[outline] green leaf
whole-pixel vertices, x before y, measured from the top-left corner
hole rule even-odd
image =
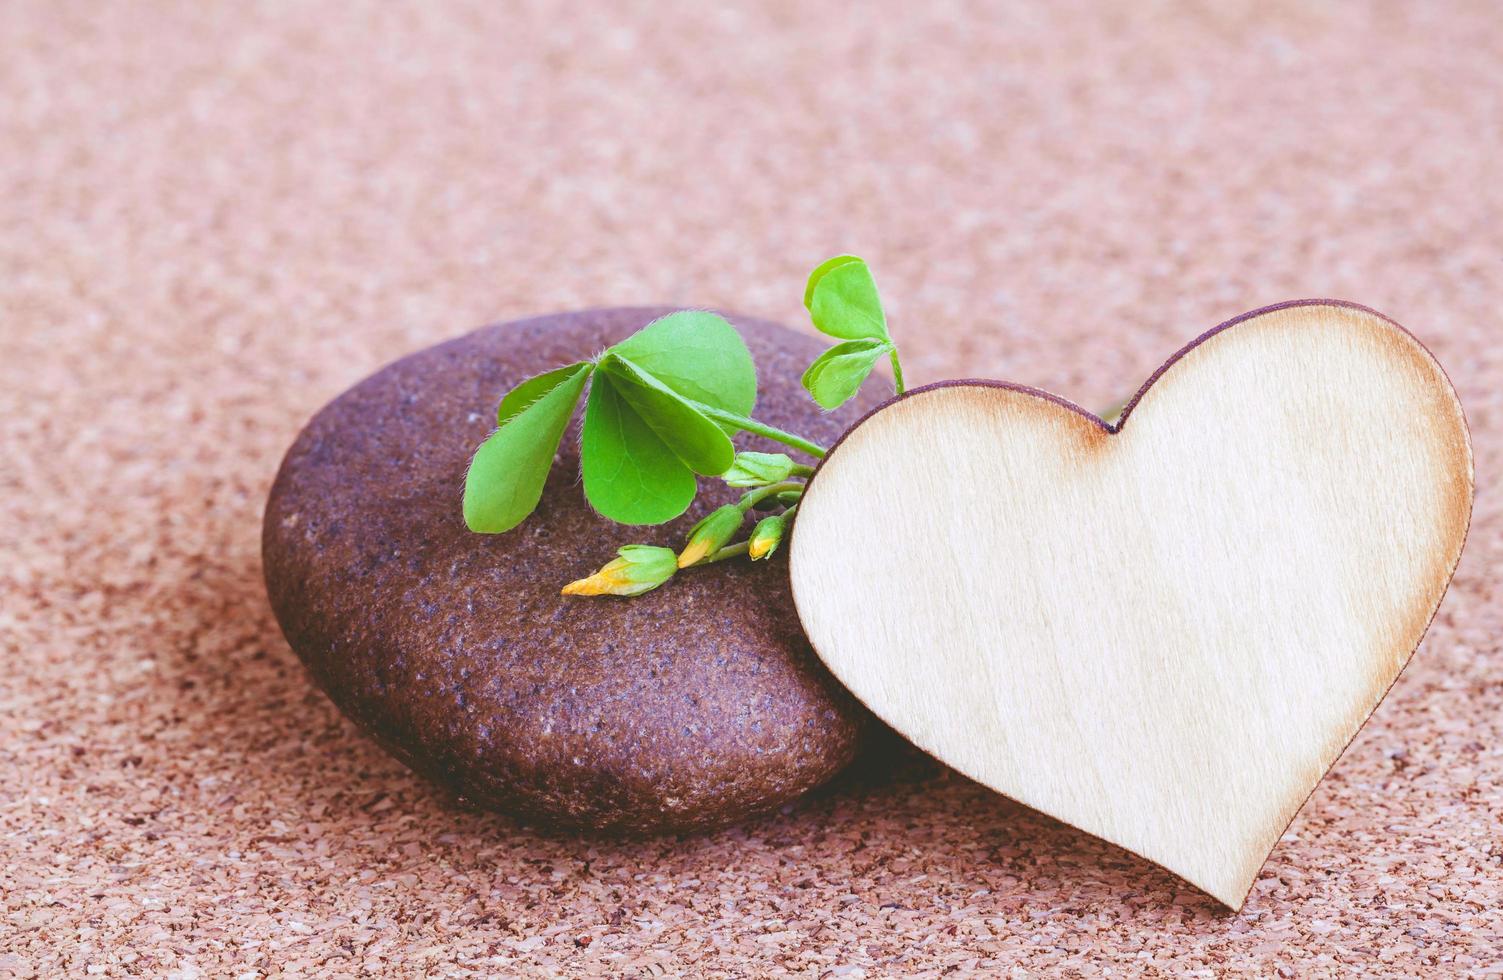
[[[543,397],[559,385],[571,379],[579,370],[590,366],[588,362],[577,362],[525,380],[512,389],[501,401],[498,411],[498,425],[504,425],[526,408]]]
[[[723,317],[705,311],[687,310],[666,315],[609,349],[684,398],[743,416],[750,415],[755,404],[757,390],[756,371],[751,355],[739,334]]]
[[[555,379],[545,393],[522,404],[514,402],[514,409],[507,417],[506,423],[489,436],[477,451],[467,472],[463,498],[463,516],[472,532],[502,533],[521,523],[537,505],[561,439],[591,372],[588,364],[577,364],[561,370],[571,372]],[[561,373],[552,372],[524,383],[518,389]]]
[[[841,254],[826,260],[817,266],[811,272],[807,282],[803,302],[807,309],[811,307],[816,289],[820,282],[830,271],[845,265],[864,261],[857,256],[849,254]]]
[[[662,523],[682,514],[693,500],[697,487],[694,474],[619,393],[613,378],[602,372],[591,387],[584,424],[581,454],[584,489],[589,502],[600,514],[619,523],[638,525]]]
[[[890,342],[871,339],[859,339],[845,342],[830,348],[812,363],[803,376],[802,383],[819,405],[828,410],[838,407],[855,394],[873,369],[877,361],[894,349]]]
[[[685,465],[697,473],[717,477],[731,467],[735,456],[734,445],[721,427],[701,413],[679,394],[616,353],[608,352],[600,359],[596,385],[609,379],[620,396]]]
[[[864,339],[889,340],[885,315],[873,277],[865,261],[855,256],[843,255],[827,260],[812,272],[805,292],[805,304],[816,328],[827,335],[846,340]]]

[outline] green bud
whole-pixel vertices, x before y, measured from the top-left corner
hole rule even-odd
[[[629,545],[619,548],[617,557],[591,576],[570,583],[562,589],[562,594],[592,596],[603,595],[636,596],[651,590],[667,581],[677,571],[676,557],[672,549],[645,545]]]
[[[750,536],[748,553],[751,560],[765,559],[773,554],[782,542],[787,524],[786,513],[767,517],[758,522]]]
[[[736,454],[732,466],[721,477],[729,486],[741,488],[754,488],[784,481],[792,474],[795,464],[788,455],[780,453],[741,452]]]
[[[737,505],[725,505],[713,511],[694,526],[690,533],[687,544],[677,559],[677,568],[684,568],[703,560],[727,544],[743,523],[744,513]]]

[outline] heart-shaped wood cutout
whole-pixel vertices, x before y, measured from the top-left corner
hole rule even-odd
[[[1142,388],[1117,427],[1039,390],[987,382],[948,383],[917,390],[878,409],[847,433],[808,485],[791,548],[791,581],[801,619],[816,651],[839,679],[893,728],[947,764],[1002,794],[1161,864],[1234,909],[1242,905],[1259,869],[1303,802],[1392,684],[1425,633],[1456,567],[1471,516],[1472,456],[1465,421],[1453,388],[1429,352],[1401,327],[1366,308],[1306,301],[1258,311],[1216,328],[1176,355]]]

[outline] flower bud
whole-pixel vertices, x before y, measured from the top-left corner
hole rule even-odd
[[[787,479],[794,470],[794,462],[790,457],[781,453],[740,452],[736,454],[732,466],[721,477],[731,487],[752,488],[780,482]]]
[[[561,590],[563,595],[597,596],[602,595],[635,596],[654,589],[672,577],[677,568],[674,552],[670,548],[642,545],[629,545],[618,549],[618,556],[591,576],[570,583]]]
[[[706,558],[725,545],[738,530],[744,518],[744,512],[735,505],[725,505],[713,511],[694,526],[690,533],[687,544],[677,559],[677,568],[686,568]]]
[[[774,553],[782,542],[787,524],[786,513],[763,518],[755,527],[749,541],[748,553],[751,560],[765,559]]]

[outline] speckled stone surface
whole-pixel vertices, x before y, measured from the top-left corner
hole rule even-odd
[[[794,977],[1495,976],[1503,929],[1503,344],[1503,25],[1496,0],[1419,3],[802,3],[717,4],[624,0],[590,9],[558,2],[269,4],[8,0],[0,5],[0,923],[0,975]],[[767,816],[712,834],[606,844],[459,807],[370,742],[314,686],[279,631],[262,586],[260,518],[279,459],[313,412],[382,364],[481,324],[602,305],[703,303],[808,328],[800,297],[809,268],[838,250],[866,255],[878,275],[912,384],[976,375],[1039,385],[1090,407],[1117,402],[1190,338],[1230,316],[1287,298],[1323,296],[1357,300],[1398,319],[1432,349],[1457,385],[1473,431],[1478,492],[1466,553],[1430,634],[1385,701],[1296,817],[1237,915],[1142,862],[935,770],[853,773]]]
[[[493,427],[499,396],[526,378],[594,354],[669,310],[636,308],[584,311],[494,326],[403,358],[355,386],[320,411],[294,442],[273,485],[263,526],[263,559],[269,595],[287,638],[333,701],[399,758],[470,802],[517,813],[549,826],[632,833],[687,831],[717,827],[787,802],[833,775],[853,758],[870,718],[818,663],[798,623],[784,561],[722,563],[678,575],[664,587],[632,600],[565,598],[558,589],[612,558],[616,545],[637,542],[678,547],[695,519],[741,493],[711,480],[687,515],[660,528],[623,528],[591,512],[578,479],[580,410],[564,439],[537,512],[505,535],[476,535],[465,528],[458,504],[470,455]],[[799,372],[824,349],[817,340],[764,321],[733,317],[762,375],[756,418],[827,444],[892,388],[875,381],[837,413],[821,413],[798,384]],[[738,447],[777,452],[778,444],[741,435]]]

